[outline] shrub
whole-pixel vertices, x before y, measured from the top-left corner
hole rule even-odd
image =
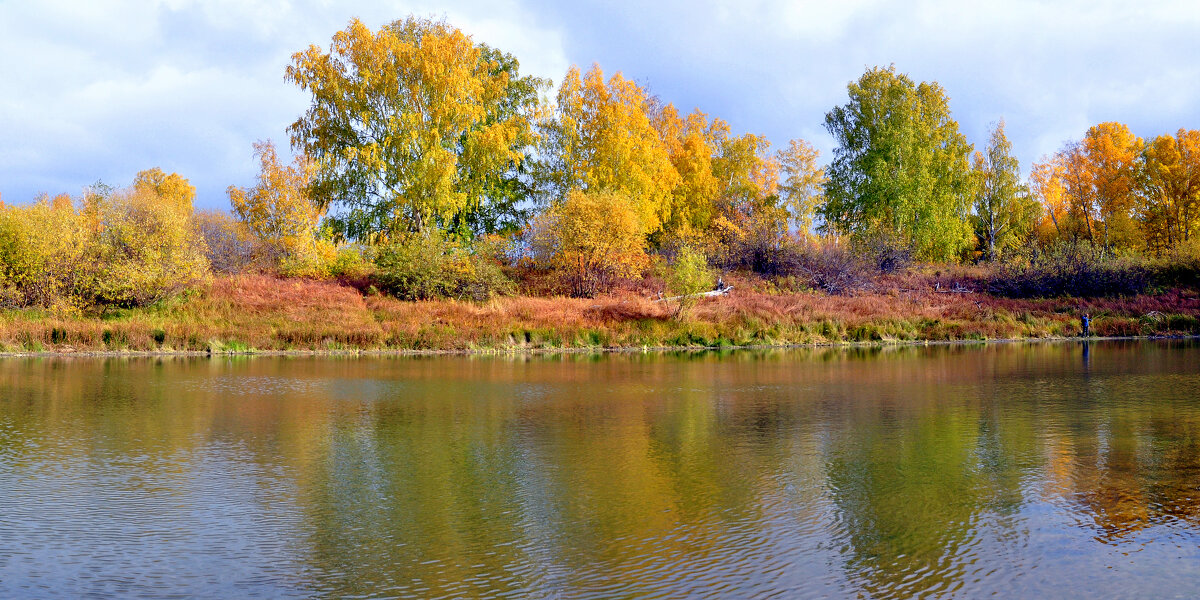
[[[92,252],[96,267],[95,276],[82,291],[99,304],[126,307],[147,305],[206,282],[210,272],[204,240],[192,226],[189,207],[167,202],[151,189],[143,187],[130,189],[96,201],[88,210],[94,217],[95,238]]]
[[[206,255],[212,270],[217,273],[228,274],[237,274],[262,271],[277,262],[272,250],[242,223],[228,213],[217,211],[200,211],[193,216],[194,227],[205,243]]]
[[[90,241],[82,216],[73,208],[69,197],[59,196],[52,201],[44,196],[30,206],[0,206],[0,304],[9,307],[36,306],[50,308],[77,309],[84,304],[78,293],[80,285],[90,278],[95,263],[89,259]]]
[[[878,272],[876,268],[878,263],[855,252],[843,244],[832,242],[816,242],[814,243],[790,244],[787,251],[782,258],[782,273],[804,280],[811,286],[830,294],[848,294],[867,289],[871,287]]]
[[[1004,266],[991,274],[987,283],[988,291],[995,295],[1016,298],[1038,298],[1066,296],[1079,297],[1096,297],[1134,295],[1145,292],[1151,283],[1153,272],[1143,263],[1131,258],[1111,259],[1102,259],[1099,252],[1092,252],[1088,249],[1073,247],[1046,254],[1028,264]]]
[[[673,259],[669,264],[666,270],[665,282],[670,293],[679,297],[674,316],[681,319],[700,299],[699,294],[712,289],[714,282],[714,275],[705,256],[691,247],[685,245],[678,248]]]
[[[380,288],[401,299],[416,300],[439,298],[455,298],[482,301],[494,296],[511,293],[512,285],[495,262],[475,252],[436,229],[423,234],[414,234],[380,248],[375,259],[376,275]]]
[[[557,271],[564,278],[573,296],[592,297],[597,293],[610,290],[618,278],[638,276],[648,263],[645,247],[645,236],[636,212],[628,198],[615,192],[585,193],[576,189],[535,218],[531,226],[530,245],[534,263],[541,267]]]

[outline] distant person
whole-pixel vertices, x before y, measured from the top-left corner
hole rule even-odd
[[[1082,332],[1082,337],[1088,337],[1090,334],[1090,316],[1086,313],[1084,313],[1081,318]]]

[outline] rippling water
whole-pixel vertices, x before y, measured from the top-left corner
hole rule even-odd
[[[513,597],[517,598],[724,597],[1195,597],[1200,589],[1200,346],[1193,342],[1116,342],[840,350],[501,358],[0,359],[0,598],[122,597]]]

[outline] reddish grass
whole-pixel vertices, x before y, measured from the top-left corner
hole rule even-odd
[[[894,275],[872,293],[847,296],[806,293],[777,294],[761,281],[725,277],[736,289],[726,296],[701,300],[684,320],[672,319],[673,306],[651,300],[656,291],[632,286],[602,298],[526,297],[502,298],[479,304],[452,300],[407,302],[377,295],[365,296],[352,284],[259,276],[220,277],[207,291],[169,306],[96,317],[61,317],[29,312],[0,312],[0,347],[8,351],[137,350],[265,350],[396,349],[439,350],[691,345],[820,343],[841,341],[979,339],[1068,336],[1078,334],[1079,316],[1085,312],[1093,317],[1093,332],[1100,335],[1200,334],[1200,294],[1186,289],[1126,298],[1016,300],[975,293],[936,293],[929,282],[939,274]]]

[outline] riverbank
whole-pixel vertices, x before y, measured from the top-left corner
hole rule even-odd
[[[157,306],[92,315],[57,315],[36,311],[0,312],[0,354],[146,353],[150,354],[407,352],[414,353],[548,351],[632,348],[679,348],[933,342],[1071,338],[1079,335],[1079,315],[1086,313],[1092,317],[1092,334],[1099,337],[1200,336],[1200,295],[1195,290],[1177,289],[1123,298],[1014,300],[977,293],[949,293],[936,289],[893,289],[849,296],[833,296],[815,292],[783,293],[738,286],[732,294],[702,301],[682,319],[672,318],[673,307],[632,291],[594,299],[517,297],[474,303],[449,300],[406,302],[379,295],[363,295],[357,288],[336,282],[254,276],[219,278],[209,289]]]

